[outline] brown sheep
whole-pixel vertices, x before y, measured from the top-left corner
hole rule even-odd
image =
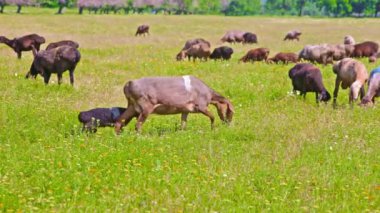
[[[211,46],[210,42],[209,42],[206,40],[202,38],[195,38],[197,39],[193,39],[186,41],[186,42],[183,48],[182,49],[176,56],[177,61],[180,61],[184,59],[183,54],[184,54],[183,51],[188,49],[192,47],[193,45],[203,43],[208,46],[209,49]]]
[[[242,57],[239,61],[239,62],[243,62],[245,63],[251,61],[251,62],[258,61],[266,61],[268,57],[270,50],[267,48],[256,48],[258,49],[253,49],[248,51],[245,56]]]
[[[279,52],[281,53],[277,53],[274,57],[268,59],[268,62],[273,62],[277,64],[280,62],[285,63],[283,64],[288,64],[290,62],[297,63],[298,61],[298,55],[294,53],[287,53]]]
[[[351,56],[352,57],[370,57],[378,53],[379,46],[378,43],[370,41],[367,41],[362,43],[356,44],[354,46],[354,50]]]
[[[305,98],[307,92],[315,92],[316,96],[316,100],[317,104],[321,101],[328,102],[331,98],[329,93],[326,89],[323,83],[322,76],[319,68],[311,64],[307,63],[301,63],[303,64],[298,64],[293,67],[289,70],[289,77],[292,81],[293,88],[293,92],[300,91],[304,98]]]
[[[358,98],[360,92],[360,98],[362,99],[365,93],[364,88],[365,83],[368,79],[368,74],[366,68],[363,63],[354,59],[350,58],[345,58],[340,61],[336,62],[333,66],[333,72],[337,75],[335,84],[334,97],[334,106],[336,106],[336,101],[338,94],[340,83],[342,88],[342,89],[346,89],[350,87],[349,99],[349,103],[352,105],[354,101]]]
[[[60,41],[51,43],[47,46],[45,50],[53,49],[59,46],[70,46],[76,48],[76,49],[79,48],[79,44],[77,42],[70,40],[64,40]]]
[[[199,43],[190,47],[189,49],[181,51],[179,57],[177,55],[177,59],[184,60],[187,56],[189,61],[193,56],[193,61],[195,61],[198,57],[201,61],[203,58],[206,62],[211,53],[210,51],[210,47],[205,43]]]
[[[135,117],[137,118],[136,131],[141,133],[141,127],[149,115],[153,113],[162,115],[175,114],[182,114],[181,121],[181,127],[183,130],[186,126],[187,117],[189,113],[201,113],[210,118],[212,129],[214,126],[214,117],[208,109],[209,104],[216,106],[220,119],[227,124],[231,122],[234,112],[233,106],[229,100],[219,94],[209,87],[202,81],[195,77],[186,75],[179,77],[148,77],[130,81],[125,84],[124,89],[124,94],[128,101],[128,106],[126,111],[120,116],[115,125],[115,129],[116,133],[120,133],[121,128],[126,125]]]
[[[221,39],[222,42],[235,43],[235,42],[240,43],[244,41],[244,34],[247,33],[242,31],[236,30],[230,30],[232,31],[227,31],[226,33]]]
[[[293,30],[288,32],[283,40],[285,41],[288,40],[295,40],[299,41],[299,37],[302,33],[300,31],[296,30]]]
[[[143,35],[145,36],[146,34],[150,35],[149,32],[149,25],[141,25],[140,27],[139,25],[135,34],[135,36],[139,35]]]
[[[17,54],[18,59],[21,59],[22,53],[22,51],[29,51],[33,50],[33,48],[39,51],[40,47],[41,44],[45,43],[45,38],[36,34],[30,34],[21,37],[15,38],[11,40],[3,36],[0,36],[0,43],[4,43],[8,46],[12,48]]]

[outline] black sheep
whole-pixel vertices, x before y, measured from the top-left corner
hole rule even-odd
[[[126,109],[126,108],[117,107],[114,107],[110,108],[97,108],[86,111],[83,111],[79,113],[78,117],[79,121],[83,124],[82,131],[86,131],[94,133],[97,131],[97,127],[104,127],[108,126],[110,127],[114,126],[115,123],[119,117]]]
[[[243,37],[244,39],[243,44],[247,44],[258,43],[257,37],[256,34],[255,34],[248,32],[244,34]]]
[[[47,46],[45,50],[47,50],[52,49],[57,47],[67,45],[65,46],[70,46],[75,48],[79,48],[79,44],[77,42],[70,40],[64,40],[60,41],[51,43]]]
[[[232,54],[233,54],[233,49],[229,47],[225,46],[220,47],[216,48],[215,48],[211,55],[210,56],[211,59],[218,60],[216,59],[228,60],[230,59]]]
[[[53,49],[47,50],[43,50],[35,54],[34,59],[29,72],[27,73],[26,78],[32,77],[35,78],[39,74],[43,76],[45,84],[48,84],[50,77],[52,73],[57,73],[58,77],[58,84],[61,84],[62,80],[62,73],[69,69],[70,77],[70,82],[72,86],[74,83],[74,71],[78,62],[80,61],[81,56],[79,52],[76,48],[69,46],[60,46]]]
[[[301,92],[301,95],[305,98],[307,92],[316,92],[316,102],[322,101],[326,102],[331,99],[331,95],[326,89],[323,84],[322,77],[320,70],[315,66],[311,64],[307,63],[301,63],[303,64],[298,64],[289,70],[289,77],[292,81],[293,89],[293,93],[297,90]]]

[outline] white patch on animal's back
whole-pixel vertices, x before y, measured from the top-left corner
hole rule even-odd
[[[191,84],[191,80],[189,75],[184,75],[186,76],[182,76],[184,80],[184,84],[185,88],[188,92],[190,92],[192,87]]]

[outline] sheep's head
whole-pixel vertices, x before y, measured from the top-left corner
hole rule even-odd
[[[331,98],[331,97],[330,93],[326,90],[327,91],[323,91],[319,96],[319,101],[328,102]]]
[[[185,51],[180,51],[182,52],[178,53],[176,57],[177,61],[180,61],[185,59],[186,55],[187,55]]]
[[[366,95],[361,101],[361,103],[359,105],[363,107],[365,107],[369,106],[369,107],[373,106],[374,103],[373,102],[370,97]]]

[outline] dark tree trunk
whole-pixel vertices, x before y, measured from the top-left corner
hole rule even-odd
[[[375,16],[373,17],[378,17],[378,13],[380,12],[380,2],[378,2],[377,4],[376,2],[375,11]]]
[[[59,9],[57,13],[58,14],[62,14],[62,11],[64,7],[65,6],[61,5],[60,4]]]
[[[0,5],[0,13],[3,13],[4,7],[4,5]]]
[[[83,14],[83,10],[84,8],[83,7],[79,7],[79,14]]]
[[[299,12],[298,16],[302,16],[303,9],[304,7],[306,2],[304,1],[306,0],[299,0]]]
[[[17,5],[17,12],[18,14],[21,13],[22,5]]]

